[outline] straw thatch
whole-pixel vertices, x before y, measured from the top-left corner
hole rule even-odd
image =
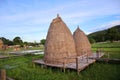
[[[53,19],[52,23],[50,25],[47,36],[45,45],[45,49],[44,51],[45,53],[44,58],[44,62],[48,63],[57,64],[63,63],[65,61],[67,63],[76,61],[73,59],[64,59],[67,57],[76,57],[76,53],[74,40],[72,35],[70,31],[66,25],[62,20],[61,17],[60,18],[57,14],[57,18]]]
[[[92,51],[91,50],[91,45],[87,37],[83,31],[79,29],[79,26],[74,33],[73,35],[76,47],[76,51],[78,56],[82,55],[87,53],[87,54],[91,55]]]
[[[1,50],[3,46],[3,42],[0,38],[0,48]]]

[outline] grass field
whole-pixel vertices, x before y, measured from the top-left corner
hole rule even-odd
[[[40,67],[40,65],[33,65],[32,63],[32,59],[38,59],[43,58],[43,55],[27,55],[25,56],[15,57],[11,57],[7,59],[0,59],[0,69],[6,69],[7,73],[7,77],[8,76],[15,79],[16,80],[120,80],[120,64],[115,64],[101,63],[95,62],[95,63],[91,65],[86,69],[81,72],[79,73],[81,74],[77,75],[76,71],[70,70],[66,70],[66,72],[65,73],[60,70],[61,69],[55,68],[46,68],[48,69]],[[117,46],[117,48],[110,48],[106,47],[108,48],[103,48],[107,51],[108,50],[110,51],[111,49],[111,52],[109,52],[110,56],[110,58],[120,58],[120,50]],[[95,50],[99,47],[94,47],[93,50]],[[98,45],[97,43],[96,45]],[[105,55],[104,57],[106,57]]]
[[[34,66],[31,61],[32,61],[33,58],[39,58],[39,59],[43,57],[43,55],[35,56],[28,55],[30,56],[25,56],[17,57],[6,59],[1,59],[0,62],[0,66],[1,68],[5,68],[7,71],[7,76],[8,76],[15,79],[16,80],[120,80],[120,75],[119,77],[120,71],[120,65],[116,64],[95,63],[90,66],[85,70],[79,73],[81,74],[77,75],[77,73],[75,71],[71,70],[72,71],[67,70],[65,73],[60,70],[61,69],[57,69],[53,68],[55,69],[47,68],[48,69],[42,68],[38,65]]]
[[[115,42],[113,43],[107,42],[103,43],[98,43],[92,44],[92,48],[120,48],[120,42]]]

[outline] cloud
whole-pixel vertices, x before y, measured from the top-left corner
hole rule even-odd
[[[88,33],[91,33],[93,31],[98,31],[110,28],[111,27],[118,25],[120,25],[120,20],[116,20],[114,21],[109,22],[105,24],[103,24],[101,25],[96,27],[89,30],[90,32]]]
[[[96,31],[99,30],[101,30],[110,25],[106,25],[108,24],[112,24],[111,25],[119,23],[120,10],[119,7],[120,1],[118,0],[106,0],[102,1],[90,0],[92,1],[86,0],[72,0],[68,1],[62,0],[54,2],[48,1],[41,1],[37,0],[39,1],[32,1],[26,2],[28,1],[22,1],[18,2],[8,1],[8,3],[4,5],[0,6],[0,23],[2,30],[0,33],[1,34],[9,35],[10,33],[12,37],[14,34],[18,34],[22,36],[31,34],[38,35],[39,32],[46,33],[50,23],[57,13],[61,14],[60,15],[71,30],[72,32],[74,28],[75,29],[74,25],[75,26],[79,25],[84,24],[88,26],[85,30],[86,33],[88,33],[92,31],[92,30],[87,31],[90,27],[91,29],[94,24],[89,25],[88,22],[109,16],[116,15],[117,15],[118,23],[116,20],[115,22],[111,19],[112,22],[107,23],[109,21],[103,22],[107,24],[105,24],[94,28],[92,29]],[[99,24],[99,22],[98,21],[95,26]],[[45,35],[44,33],[43,35]]]
[[[46,23],[50,22],[50,21],[53,17],[55,15],[58,13],[60,13],[66,21],[68,21],[72,19],[73,25],[74,23],[76,24],[80,22],[81,22],[81,23],[89,20],[108,15],[119,14],[120,14],[120,10],[117,4],[118,3],[116,3],[112,1],[108,1],[110,2],[106,5],[103,5],[104,2],[100,1],[97,2],[97,1],[92,0],[91,2],[82,0],[81,1],[77,1],[73,3],[71,0],[71,2],[67,2],[63,4],[60,3],[58,6],[54,7],[54,6],[49,8],[49,6],[47,9],[43,10],[44,9],[40,10],[38,9],[30,11],[31,10],[27,11],[22,11],[20,14],[18,10],[16,10],[16,14],[12,15],[5,15],[0,16],[1,17],[0,20],[2,23],[8,23],[21,22],[23,21],[27,23],[39,24],[39,23],[43,24],[41,23]],[[28,8],[31,7],[27,4],[23,4],[23,2],[21,6],[27,6]],[[114,7],[113,5],[114,3]]]

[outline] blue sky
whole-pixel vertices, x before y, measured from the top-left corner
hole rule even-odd
[[[0,37],[5,37],[11,40],[15,37],[18,36],[20,36],[23,41],[27,41],[32,42],[37,41],[38,43],[41,39],[46,38],[47,32],[50,24],[53,18],[54,19],[56,16],[58,12],[60,16],[61,16],[63,20],[67,25],[71,31],[73,33],[79,24],[79,26],[86,34],[90,34],[89,33],[101,30],[108,28],[112,26],[120,24],[120,0],[0,0]]]

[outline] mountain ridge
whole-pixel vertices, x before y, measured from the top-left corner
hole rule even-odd
[[[107,41],[111,41],[111,39],[114,41],[120,40],[120,25],[115,25],[117,26],[114,26],[110,28],[103,30],[95,32],[88,34],[88,37],[91,43],[91,40],[94,40],[96,42],[102,42]],[[115,37],[117,38],[114,38]],[[115,39],[112,39],[113,38]]]

